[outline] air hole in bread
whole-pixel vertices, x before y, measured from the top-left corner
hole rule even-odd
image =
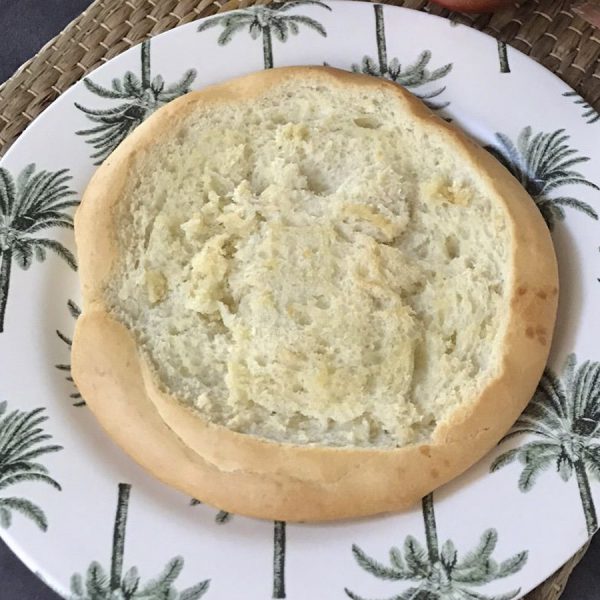
[[[354,123],[357,127],[367,129],[378,129],[382,125],[380,121],[376,118],[371,116],[365,116],[363,117],[359,117],[354,119]]]
[[[447,236],[445,242],[445,246],[447,257],[452,260],[460,256],[460,244],[458,238],[454,234],[450,234],[452,235]]]
[[[316,296],[315,299],[315,305],[318,309],[322,310],[326,310],[330,308],[331,304],[328,298],[324,296],[320,295],[322,296]]]

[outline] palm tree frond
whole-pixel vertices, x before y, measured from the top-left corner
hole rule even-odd
[[[404,572],[406,569],[404,561],[402,557],[401,551],[396,547],[392,547],[389,552],[390,561],[394,569],[395,569],[399,572]]]
[[[347,588],[344,588],[344,591],[348,597],[352,600],[367,600],[367,599],[363,597],[356,594]]]
[[[384,76],[379,71],[374,59],[368,56],[364,56],[362,60],[361,65],[355,64],[351,65],[351,71],[357,73],[361,73],[379,77]]]
[[[448,571],[452,571],[457,563],[457,551],[452,541],[451,540],[447,540],[442,547],[440,556],[442,561]]]
[[[446,86],[427,92],[413,92],[413,94],[419,98],[424,101],[429,100],[435,98],[440,95],[446,90]]]
[[[535,394],[527,407],[515,424],[515,428],[526,427],[530,427],[538,429],[548,436],[553,437],[557,430],[561,429],[564,423],[564,417],[555,410],[548,402],[544,402],[540,394]]]
[[[3,419],[0,423],[0,447],[2,451],[10,445],[16,437],[22,439],[24,435],[31,434],[36,426],[44,422],[48,418],[42,414],[44,408],[38,408],[28,412],[15,410],[3,417]]]
[[[285,21],[278,19],[273,19],[270,26],[271,31],[275,34],[275,38],[281,42],[285,42],[288,37],[288,33],[287,20]]]
[[[121,84],[115,85],[115,80],[113,80],[112,85],[113,89],[106,88],[96,83],[86,76],[83,80],[84,85],[89,91],[102,98],[115,99],[122,99],[127,97],[120,85]]]
[[[359,566],[379,579],[395,581],[406,578],[405,574],[397,569],[388,567],[368,556],[360,547],[353,543],[352,552]]]
[[[475,592],[468,589],[464,588],[459,591],[459,596],[460,600],[496,600],[496,597],[487,596],[487,595]]]
[[[320,34],[321,36],[326,37],[327,35],[325,28],[317,21],[309,17],[298,15],[291,15],[286,17],[286,22],[289,23],[304,25]]]
[[[564,206],[578,210],[594,220],[598,220],[598,213],[589,204],[571,197],[554,197],[546,201],[539,201],[537,204],[540,209],[547,206],[551,208],[556,207],[562,207]]]
[[[102,150],[109,147],[113,149],[136,127],[143,121],[143,115],[140,114],[136,119],[127,118],[124,113],[115,118],[113,123],[108,123],[105,118],[105,124],[103,132],[97,135],[90,135],[89,130],[85,130],[77,133],[88,137],[86,141],[90,145],[95,149]]]
[[[123,88],[128,98],[137,99],[143,94],[144,90],[142,86],[142,82],[140,78],[134,73],[130,71],[126,71],[123,77]]]
[[[0,489],[4,488],[17,483],[24,482],[40,481],[48,484],[60,491],[62,488],[54,479],[47,475],[42,473],[37,473],[21,473],[0,479]]]
[[[81,314],[81,310],[79,307],[73,300],[69,299],[67,303],[67,305],[69,312],[73,318],[77,319]]]
[[[521,473],[518,483],[518,487],[523,493],[531,490],[538,476],[549,466],[552,461],[552,457],[547,455],[543,457],[540,457],[537,461],[526,464]]]
[[[9,509],[0,506],[0,526],[6,529],[9,528],[12,523],[12,515]]]
[[[563,93],[563,97],[572,97],[574,98],[573,102],[578,105],[582,106],[582,112],[581,117],[585,120],[587,124],[592,124],[600,121],[600,114],[575,91],[570,91]]]
[[[572,394],[574,407],[574,416],[580,418],[587,417],[596,417],[600,411],[600,363],[586,360],[577,368],[569,384],[569,392]]]
[[[232,518],[232,514],[226,511],[220,510],[215,517],[215,521],[219,524],[225,524],[229,522]]]
[[[523,551],[510,558],[505,560],[500,563],[496,576],[498,578],[503,578],[516,573],[524,566],[528,558],[528,551]]]
[[[0,167],[0,214],[5,215],[12,214],[16,195],[16,188],[11,175],[5,167]]]
[[[189,69],[178,82],[172,84],[164,89],[163,90],[160,95],[160,100],[166,102],[188,92],[197,75],[197,71],[194,69]]]
[[[417,596],[418,590],[417,588],[410,588],[402,593],[386,599],[387,600],[427,600],[425,599],[421,599]],[[344,588],[344,591],[348,597],[352,600],[368,600],[368,599],[353,592],[347,588]]]
[[[162,92],[164,90],[165,84],[163,77],[159,74],[151,81],[150,88],[157,98]]]
[[[85,592],[84,593],[83,579],[80,574],[73,574],[70,580],[70,589],[71,593],[77,596],[83,596]]]
[[[562,454],[559,458],[557,462],[557,471],[562,480],[566,482],[570,479],[573,473],[573,463],[566,455]]]
[[[70,217],[57,219],[45,218],[39,221],[34,225],[28,228],[27,234],[31,234],[51,228],[66,229],[73,229],[73,223]],[[38,251],[38,248],[34,247],[34,251]],[[44,260],[42,258],[40,261]]]
[[[216,16],[205,20],[197,26],[197,32],[202,32],[214,27],[221,25],[227,26],[227,20],[232,17],[237,17],[237,14],[233,13],[228,15],[220,16]]]
[[[23,188],[18,188],[18,201],[15,205],[16,209],[13,214],[13,226],[17,229],[23,231],[44,212],[58,201],[75,194],[66,184],[73,178],[65,169],[54,172],[41,171],[29,179],[27,185]]]
[[[139,574],[137,568],[134,566],[129,569],[126,573],[123,579],[121,586],[122,591],[126,598],[133,598],[135,593],[138,588],[140,580]]]
[[[174,582],[182,571],[184,562],[182,557],[178,556],[169,561],[157,579],[149,581],[141,590],[141,594],[149,595],[154,594],[158,595],[160,593],[164,594],[168,592]]]
[[[429,72],[427,77],[427,81],[430,82],[435,81],[444,77],[451,72],[453,67],[452,63],[447,63],[449,64],[444,65]]]
[[[523,160],[517,148],[509,137],[501,133],[496,133],[495,137],[499,145],[497,146],[486,146],[485,148],[515,176],[521,183],[525,183],[525,176]],[[522,135],[531,132],[531,128],[527,127],[523,130]]]
[[[89,129],[76,131],[76,134],[83,135],[97,133],[104,130],[107,125],[117,123],[123,118],[127,110],[133,103],[129,102],[111,108],[101,109],[95,109],[84,106],[78,103],[73,104],[86,115],[90,121],[95,122],[103,124],[102,125]]]
[[[87,571],[85,585],[86,583],[86,590],[89,598],[105,598],[110,589],[109,584],[109,577],[104,571],[102,567],[98,562],[94,561],[90,565]]]
[[[20,268],[24,270],[28,270],[32,263],[33,255],[33,250],[31,246],[23,243],[19,241],[20,242],[15,242],[13,250],[13,257]]]
[[[520,587],[519,589],[515,590],[502,594],[490,596],[484,596],[480,598],[473,598],[473,600],[512,600],[519,595],[520,591]]]
[[[19,512],[30,519],[43,531],[47,531],[48,523],[46,517],[42,509],[32,502],[23,498],[9,497],[7,498],[0,498],[0,507],[3,508]]]
[[[301,6],[312,5],[318,6],[330,11],[332,10],[330,6],[318,0],[291,0],[286,2],[274,2],[269,5],[279,12],[285,12],[293,8]]]
[[[519,448],[519,461],[523,464],[533,464],[541,460],[554,460],[562,452],[562,445],[558,442],[552,441],[550,442],[535,440],[525,444]]]
[[[248,24],[244,22],[238,22],[225,26],[218,38],[218,44],[222,46],[228,44],[236,33],[241,30],[245,28]],[[253,29],[253,24],[250,24],[250,33],[253,39],[257,38],[259,34],[259,29]]]
[[[51,439],[51,435],[43,433],[43,429],[37,426],[46,420],[45,416],[38,415],[29,419],[22,418],[22,414],[17,413],[17,417],[5,431],[5,436],[0,439],[0,454],[2,462],[8,456],[13,458],[22,456],[22,450],[27,450],[33,445],[41,443]]]
[[[534,395],[533,402],[538,401],[552,409],[558,415],[562,418],[568,418],[570,403],[568,402],[567,391],[561,381],[550,369],[546,368],[539,383]]]
[[[209,588],[210,580],[206,580],[199,583],[194,586],[182,591],[179,596],[178,600],[197,600],[203,596],[207,592]]]
[[[426,552],[416,539],[410,535],[405,538],[404,547],[404,556],[409,571],[416,574],[425,574],[427,570],[427,557]]]
[[[30,461],[43,455],[57,452],[63,449],[63,447],[59,445],[49,445],[32,449],[27,452],[18,454],[15,456],[19,461],[12,464],[20,464],[24,462],[29,462],[31,466],[42,472],[47,472],[46,468],[37,463],[30,463]],[[37,443],[37,439],[36,441],[33,443]]]
[[[54,240],[43,238],[27,238],[32,247],[39,246],[51,250],[64,260],[73,270],[77,270],[77,265],[75,257],[71,251],[69,250],[59,242]]]
[[[497,533],[495,529],[488,529],[482,534],[478,545],[475,550],[470,552],[457,564],[457,568],[462,570],[472,568],[487,561],[495,550],[498,538]]]
[[[505,452],[498,456],[494,460],[490,466],[490,472],[494,472],[507,465],[515,461],[520,451],[519,447]]]

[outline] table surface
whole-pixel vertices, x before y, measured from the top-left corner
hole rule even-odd
[[[42,45],[55,35],[90,4],[90,0],[0,0],[0,82],[4,81],[26,60],[38,51]],[[0,600],[59,600],[58,596],[50,590],[17,559],[0,539]],[[576,568],[561,600],[598,600],[600,596],[600,536],[596,536],[583,560]]]

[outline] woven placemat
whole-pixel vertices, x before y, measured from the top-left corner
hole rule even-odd
[[[252,0],[97,0],[0,87],[0,157],[34,118],[60,94],[93,69],[146,38],[201,17],[257,3]],[[393,0],[386,3],[417,9],[447,17],[495,36],[534,58],[569,84],[593,107],[600,112],[600,32],[575,15],[571,9],[573,2],[569,0],[531,0],[519,2],[490,15],[470,15],[452,12],[422,0]],[[587,543],[571,560],[527,596],[525,600],[558,600],[573,569],[587,549]]]

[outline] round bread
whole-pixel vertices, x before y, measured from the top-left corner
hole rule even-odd
[[[532,199],[502,165],[460,131],[441,120],[401,87],[383,80],[319,67],[294,67],[264,71],[185,95],[156,112],[123,142],[94,174],[74,221],[84,306],[73,339],[72,374],[90,409],[117,443],[153,475],[190,495],[228,511],[262,518],[297,521],[347,518],[403,509],[474,464],[506,433],[533,394],[548,356],[556,312],[558,285],[556,261],[550,235]]]

